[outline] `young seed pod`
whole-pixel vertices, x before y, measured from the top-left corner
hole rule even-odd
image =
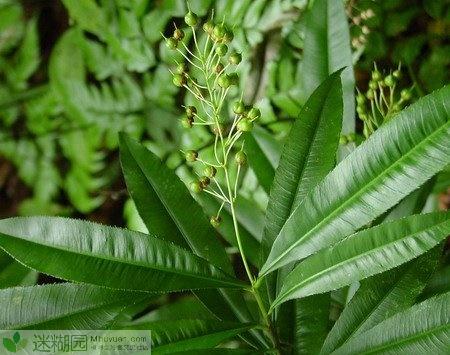
[[[366,100],[364,96],[362,94],[358,94],[356,100],[358,105],[364,105]]]
[[[399,79],[401,79],[402,75],[401,71],[399,70],[395,70],[393,73],[394,78]]]
[[[220,74],[224,69],[224,65],[222,63],[218,63],[215,67],[215,70],[216,74]]]
[[[391,75],[389,75],[384,79],[384,83],[387,87],[391,87],[394,86],[395,82],[395,80],[394,76],[390,74]]]
[[[210,178],[206,176],[202,176],[199,181],[200,181],[200,183],[202,187],[202,188],[206,188],[210,183]]]
[[[212,22],[210,21],[208,21],[203,24],[203,30],[210,35],[211,35],[214,29],[214,26]]]
[[[231,85],[231,81],[229,76],[226,74],[221,74],[218,79],[218,85],[222,88],[226,89],[227,88]]]
[[[227,30],[226,28],[225,33],[223,37],[223,41],[226,43],[229,43],[233,41],[234,37],[234,35],[232,31],[228,29]]]
[[[183,85],[185,85],[187,81],[185,76],[181,74],[174,74],[173,78],[173,82],[175,86],[179,87],[183,87]]]
[[[200,181],[192,181],[190,184],[190,188],[194,193],[198,193],[202,192],[203,189],[201,184]]]
[[[191,27],[195,27],[197,25],[198,21],[198,16],[194,13],[191,11],[189,11],[186,15],[184,19],[186,24]]]
[[[185,154],[185,158],[187,162],[195,162],[197,160],[198,156],[198,152],[193,150],[188,150]]]
[[[177,65],[176,72],[179,74],[183,74],[188,72],[189,68],[186,63],[181,63]]]
[[[216,54],[220,56],[221,57],[225,56],[228,50],[228,47],[224,44],[219,44],[216,48],[215,50]]]
[[[234,65],[238,65],[242,60],[242,55],[239,53],[235,52],[231,54],[229,58],[229,63]]]
[[[211,224],[214,228],[218,228],[220,226],[221,220],[222,220],[220,216],[213,216],[210,218],[210,222]]]
[[[225,35],[226,33],[226,29],[224,25],[220,24],[219,24],[214,27],[213,32],[214,38],[219,41],[221,41]]]
[[[236,73],[230,73],[228,76],[228,77],[230,81],[230,85],[236,85],[236,87],[239,83],[239,75]]]
[[[188,118],[193,118],[197,112],[197,109],[193,106],[187,106],[185,110],[186,114]]]
[[[380,72],[377,70],[376,70],[372,72],[372,80],[376,82],[380,81],[382,77]]]
[[[166,39],[166,45],[168,48],[173,50],[177,48],[178,44],[178,40],[172,37]]]
[[[371,89],[369,89],[366,94],[367,99],[372,100],[373,100],[375,95],[374,96],[374,91]]]
[[[376,90],[378,87],[377,83],[375,81],[371,80],[369,83],[369,88],[373,90]]]
[[[245,104],[241,101],[236,101],[233,105],[233,110],[235,114],[242,115],[245,111]]]
[[[253,121],[260,118],[261,117],[261,113],[259,109],[254,107],[252,107],[249,111],[247,115],[248,118]]]
[[[176,29],[173,34],[173,38],[174,38],[179,41],[183,39],[185,35],[184,31],[180,29]]]
[[[194,120],[193,119],[188,117],[185,117],[181,119],[181,125],[185,128],[192,128]]]
[[[237,129],[242,132],[248,132],[252,130],[253,126],[253,122],[246,118],[242,118],[238,123],[237,125]]]
[[[245,165],[247,161],[247,157],[245,153],[242,151],[238,151],[235,156],[235,162],[239,165]]]
[[[211,166],[206,166],[203,172],[206,177],[212,178],[216,175],[217,171],[215,167]]]

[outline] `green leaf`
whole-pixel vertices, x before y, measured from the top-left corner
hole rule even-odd
[[[11,339],[7,338],[3,338],[3,344],[6,349],[11,352],[16,352],[16,346],[14,342]]]
[[[133,199],[140,214],[150,233],[172,241],[181,246],[189,246],[193,252],[232,274],[233,272],[230,261],[214,230],[204,214],[201,208],[192,197],[183,182],[162,161],[143,146],[124,135],[120,135],[120,142],[121,160],[126,181],[130,194]]]
[[[21,264],[0,251],[0,289],[17,286],[26,286],[35,284],[37,279],[38,274],[36,272],[25,267]]]
[[[343,344],[356,335],[368,330],[389,317],[412,306],[424,288],[435,268],[437,264],[443,248],[437,247],[435,249],[410,262],[395,269],[372,277],[362,282],[360,287],[349,303],[343,311],[332,329],[329,333],[321,351],[322,354],[328,354]]]
[[[231,287],[237,288],[242,286],[242,282],[230,276],[201,258],[179,247],[157,238],[136,232],[77,220],[53,217],[28,217],[26,218],[11,218],[0,221],[0,246],[15,258],[27,266],[45,273],[67,280],[87,283],[120,289],[161,292],[198,288]]]
[[[382,224],[356,233],[333,246],[317,253],[301,263],[285,278],[281,292],[273,303],[272,308],[290,299],[304,297],[333,290],[393,268],[406,262],[422,254],[444,240],[450,232],[450,212],[442,213],[439,212],[421,215],[415,215],[402,219]]]
[[[181,319],[183,320],[153,322],[134,325],[129,328],[125,327],[125,329],[140,329],[151,330],[152,336],[152,354],[172,354],[175,352],[199,349],[205,349],[214,347],[225,340],[256,327],[252,324],[247,324],[224,322],[212,320],[188,319]]]
[[[427,300],[415,306],[384,321],[373,328],[360,334],[332,353],[334,355],[370,354],[374,353],[381,354],[448,354],[450,350],[450,293],[447,293]]]
[[[19,332],[15,332],[13,336],[13,339],[16,344],[20,341],[20,336]]]
[[[87,31],[94,33],[102,38],[105,34],[108,29],[108,25],[105,16],[105,12],[98,6],[94,0],[63,0],[64,5],[67,9],[71,18],[75,20],[81,28]]]
[[[371,137],[348,156],[312,191],[292,214],[278,235],[267,260],[259,274],[263,275],[293,261],[301,259],[337,242],[370,222],[397,203],[450,163],[450,148],[448,144],[450,127],[450,85],[426,96],[404,110],[375,132]]]
[[[4,289],[0,291],[0,306],[2,310],[0,314],[0,329],[103,329],[114,321],[116,316],[128,305],[149,296],[142,293],[137,293],[114,290],[87,285],[66,284],[59,284]]]
[[[350,37],[347,17],[345,13],[344,2],[340,1],[322,0],[315,0],[312,7],[306,16],[305,33],[305,40],[303,54],[302,71],[303,85],[306,98],[332,73],[341,68],[347,67],[342,74],[343,106],[343,132],[347,133],[353,132],[355,127],[354,112],[354,78],[352,62],[352,54],[350,44]]]

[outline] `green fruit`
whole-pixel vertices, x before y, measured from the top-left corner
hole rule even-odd
[[[402,77],[402,74],[400,70],[395,70],[393,73],[394,78],[399,79]]]
[[[177,65],[177,69],[176,70],[178,74],[183,74],[187,72],[188,72],[189,68],[188,67],[185,63],[181,63]]]
[[[178,45],[178,43],[177,39],[176,39],[172,37],[166,39],[166,44],[168,48],[172,49],[176,49]]]
[[[372,72],[372,80],[376,82],[380,81],[382,77],[381,78],[381,73],[377,70],[376,70]]]
[[[401,98],[403,101],[407,101],[411,99],[411,92],[409,90],[405,89],[404,88],[401,92]]]
[[[228,76],[228,77],[230,81],[230,85],[238,85],[239,83],[239,75],[236,73],[230,73]]]
[[[210,178],[206,176],[202,176],[199,181],[200,181],[200,183],[202,187],[202,188],[206,188],[210,183]]]
[[[221,44],[217,46],[215,50],[216,54],[220,56],[220,57],[225,56],[226,52],[227,54],[228,48],[225,44]]]
[[[204,175],[210,178],[212,178],[216,175],[217,171],[215,167],[211,166],[207,166],[206,168],[205,166],[204,172],[203,170]]]
[[[212,22],[210,21],[203,23],[203,29],[206,33],[211,34],[213,31],[214,30],[214,26]]]
[[[238,130],[242,132],[247,132],[251,131],[253,127],[253,123],[248,119],[246,118],[244,118],[240,120],[237,125]]]
[[[223,41],[226,43],[230,43],[234,39],[234,35],[232,31],[227,29],[226,29],[225,33],[223,37]]]
[[[184,117],[181,121],[182,126],[185,128],[192,128],[193,124],[193,120],[194,121],[192,118]]]
[[[364,96],[362,94],[358,94],[357,98],[356,98],[358,106],[359,105],[363,105],[365,102],[366,101]]]
[[[189,118],[193,118],[197,112],[196,108],[193,106],[187,106],[185,110],[186,112],[187,117]]]
[[[261,117],[261,113],[259,109],[254,107],[252,107],[249,111],[247,115],[248,118],[253,121],[254,120],[259,119]]]
[[[369,89],[366,94],[366,96],[369,100],[373,100],[374,98],[374,91],[371,89]]]
[[[394,86],[395,82],[395,80],[393,76],[394,75],[388,75],[384,80],[385,85],[389,87],[390,87]]]
[[[371,80],[369,83],[369,88],[373,90],[375,90],[379,87],[378,86],[376,82]]]
[[[220,24],[219,24],[214,27],[213,32],[214,37],[218,40],[222,40],[226,33],[226,29],[224,25]]]
[[[224,127],[223,125],[219,123],[217,126],[217,124],[213,125],[211,129],[214,134],[216,135],[220,135],[224,133]]]
[[[173,78],[173,82],[175,86],[180,87],[184,87],[182,86],[186,84],[186,77],[184,75],[180,74],[174,74]]]
[[[218,85],[222,88],[226,89],[227,88],[231,85],[231,81],[229,76],[226,74],[221,74],[218,79]]]
[[[200,182],[198,181],[192,181],[190,184],[190,188],[194,193],[198,193],[202,192],[203,189]]]
[[[181,40],[183,39],[185,35],[184,31],[180,29],[176,29],[173,34],[173,37],[177,40]]]
[[[247,158],[246,154],[242,151],[238,151],[235,156],[235,162],[239,165],[245,165],[247,161]]]
[[[197,25],[198,21],[198,16],[194,13],[191,11],[189,11],[186,15],[184,19],[186,24],[191,27],[193,27]]]
[[[210,222],[211,224],[214,228],[218,228],[220,225],[221,221],[221,217],[219,216],[213,216],[210,218]]]
[[[238,65],[242,60],[242,55],[239,53],[234,52],[234,53],[231,54],[229,58],[229,63],[234,65]]]
[[[348,143],[347,137],[345,135],[341,135],[339,140],[339,144],[342,145],[344,145]]]
[[[197,160],[198,156],[198,152],[197,152],[193,150],[190,150],[185,153],[185,158],[187,162],[195,162]]]
[[[242,115],[245,111],[245,104],[241,101],[236,101],[233,106],[233,110],[235,114]]]

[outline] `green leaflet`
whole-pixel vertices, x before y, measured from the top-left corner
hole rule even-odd
[[[272,308],[290,299],[304,297],[333,290],[395,267],[422,254],[435,246],[447,237],[450,232],[450,212],[443,213],[439,212],[421,215],[415,215],[402,219],[390,222],[358,232],[335,245],[321,251],[302,262],[285,278],[282,289],[271,307]]]
[[[450,350],[450,293],[447,293],[427,300],[391,317],[369,330],[360,334],[332,353],[333,355],[372,354],[432,354],[441,355],[448,354]]]
[[[157,238],[136,232],[77,220],[53,217],[31,217],[27,218],[11,218],[0,221],[0,246],[15,258],[29,267],[66,280],[82,282],[119,289],[160,292],[199,288],[227,287],[236,288],[241,287],[244,283],[226,274],[215,266],[183,249]]]
[[[5,329],[103,329],[109,326],[127,305],[149,297],[144,294],[114,290],[88,285],[79,285],[66,283],[49,285],[14,288],[0,290],[0,328]]]
[[[305,199],[292,214],[278,235],[267,260],[260,273],[264,275],[292,261],[301,259],[340,240],[379,216],[450,163],[450,147],[447,143],[450,129],[449,117],[450,95],[450,85],[439,90],[421,99],[397,115],[387,124],[383,126],[339,164]]]
[[[216,232],[209,223],[201,208],[195,201],[182,181],[158,158],[143,146],[124,135],[120,135],[121,160],[125,177],[130,194],[133,199],[140,214],[150,233],[157,235],[183,246],[187,245],[197,254],[231,274],[232,270],[231,264],[223,247],[216,236]]]
[[[436,248],[416,259],[408,263],[397,268],[375,276],[363,281],[359,289],[346,307],[329,333],[320,354],[328,354],[352,338],[376,325],[391,316],[412,306],[422,291],[438,263],[443,248],[437,247]]]
[[[307,97],[332,73],[341,68],[347,67],[342,74],[343,106],[343,132],[347,133],[353,132],[355,127],[354,112],[354,83],[353,64],[348,24],[343,2],[330,0],[315,0],[312,7],[306,16],[305,35],[305,40],[303,52],[304,58],[302,64],[302,75],[305,97]]]
[[[176,352],[198,349],[205,349],[212,348],[225,340],[233,337],[241,333],[250,330],[256,326],[252,324],[223,322],[212,320],[188,319],[183,320],[165,321],[149,322],[124,328],[127,329],[140,329],[151,330],[152,334],[152,354],[172,354]]]

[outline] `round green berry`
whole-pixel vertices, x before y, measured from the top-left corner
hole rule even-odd
[[[246,118],[244,118],[240,120],[237,125],[237,129],[242,132],[247,132],[251,131],[253,127],[253,123],[248,119]]]
[[[189,11],[186,15],[184,19],[186,24],[191,27],[193,27],[197,25],[198,21],[198,16],[194,13],[191,11]]]
[[[185,153],[185,158],[187,162],[195,162],[197,160],[198,156],[198,152],[197,152],[193,150],[190,150]]]
[[[176,29],[173,34],[173,37],[177,40],[181,40],[183,39],[185,35],[184,31],[180,29]]]
[[[235,52],[231,54],[229,58],[229,63],[234,65],[238,65],[242,60],[242,55],[239,53]]]
[[[211,34],[214,28],[214,26],[212,22],[210,21],[208,21],[203,24],[203,29],[206,33]]]
[[[221,217],[219,216],[213,216],[210,218],[210,222],[211,224],[214,228],[218,228],[220,225],[221,221]]]
[[[357,104],[360,105],[364,105],[365,101],[366,101],[364,96],[362,94],[358,94],[356,100],[357,100]]]
[[[382,77],[380,72],[377,70],[376,70],[372,72],[372,80],[376,82],[380,81]]]
[[[246,154],[242,151],[238,151],[235,156],[235,162],[239,165],[245,165],[247,161],[247,158]]]
[[[198,193],[202,192],[203,189],[201,184],[200,181],[192,181],[190,184],[190,188],[194,193]]]
[[[202,176],[199,181],[202,187],[202,188],[206,188],[210,183],[210,178],[207,176]]]
[[[175,86],[180,87],[184,87],[182,86],[186,84],[186,77],[184,75],[180,74],[174,74],[173,78],[173,82]]]
[[[185,118],[181,119],[181,123],[184,128],[192,128],[194,119],[187,117],[183,117]]]
[[[411,91],[406,89],[403,89],[400,94],[401,95],[401,99],[404,101],[406,101],[410,100],[412,95],[411,96]]]
[[[188,118],[192,118],[196,115],[197,111],[197,109],[193,106],[187,106],[185,110],[186,112],[186,114]]]
[[[252,121],[260,118],[261,117],[261,113],[259,109],[254,107],[252,107],[248,112],[247,117]]]
[[[166,44],[168,48],[172,49],[176,49],[178,45],[178,40],[172,37],[166,39]]]
[[[228,76],[230,81],[230,85],[238,85],[239,83],[239,75],[236,73],[230,73]]]
[[[399,79],[401,79],[402,75],[401,71],[399,70],[395,70],[393,73],[394,78]]]
[[[225,44],[221,44],[217,46],[215,50],[216,54],[220,56],[220,57],[225,56],[228,50],[228,48]]]
[[[384,80],[384,82],[386,86],[390,87],[394,86],[395,82],[395,79],[393,75],[388,75]]]
[[[245,104],[241,101],[236,101],[233,105],[233,111],[235,114],[242,115],[245,111]]]
[[[211,166],[206,166],[203,172],[206,177],[212,178],[216,175],[217,171],[215,167]]]
[[[339,140],[339,144],[342,145],[344,145],[348,143],[347,136],[345,135],[341,135]]]
[[[222,88],[226,89],[227,88],[231,85],[231,81],[229,76],[226,74],[221,74],[218,79],[218,85]]]
[[[232,31],[227,29],[226,28],[225,33],[223,37],[223,41],[226,43],[229,43],[233,41],[234,37],[234,35]]]
[[[356,109],[356,110],[359,115],[361,115],[365,113],[365,109],[364,106],[362,106],[358,105]]]
[[[219,24],[214,27],[213,32],[214,37],[218,40],[222,40],[226,33],[226,29],[224,25],[220,24]]]
[[[374,98],[374,91],[371,89],[369,89],[366,94],[366,96],[369,100],[373,100]]]
[[[369,88],[373,90],[376,90],[378,86],[376,82],[372,80],[369,82]]]

